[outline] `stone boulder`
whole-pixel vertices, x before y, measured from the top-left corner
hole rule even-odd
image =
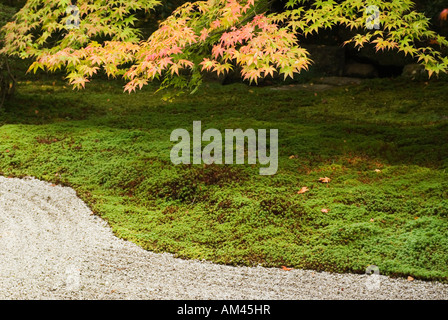
[[[344,70],[344,74],[347,78],[348,77],[371,78],[378,77],[378,71],[375,67],[374,65],[370,64],[351,61],[346,64]]]
[[[428,74],[427,71],[426,71],[424,66],[419,64],[409,64],[405,66],[404,66],[402,74],[403,77],[407,78],[411,78],[415,79],[422,78],[426,76],[427,78]]]
[[[302,44],[301,46],[308,51],[310,55],[309,57],[313,62],[310,68],[310,72],[315,73],[319,73],[323,75],[330,76],[342,76],[344,71],[345,59],[345,49],[340,46],[319,45],[309,44]]]

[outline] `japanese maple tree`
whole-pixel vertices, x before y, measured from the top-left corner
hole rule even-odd
[[[357,31],[356,35],[344,43],[360,47],[370,44],[375,46],[376,50],[397,50],[413,57],[427,69],[429,76],[448,71],[448,57],[443,52],[448,46],[448,40],[430,29],[429,19],[423,14],[413,10],[414,3],[409,0],[367,0],[288,0],[282,13],[269,12],[269,0],[212,0],[185,3],[174,11],[149,38],[143,39],[139,30],[135,26],[136,12],[152,10],[162,2],[155,0],[81,0],[77,3],[80,19],[79,28],[67,28],[67,21],[71,17],[66,12],[71,0],[29,0],[12,21],[3,28],[4,40],[2,53],[33,59],[30,70],[42,69],[52,71],[60,69],[66,70],[69,82],[76,88],[83,88],[98,71],[104,71],[109,77],[121,77],[126,80],[125,91],[132,92],[155,79],[160,79],[162,88],[172,86],[194,90],[201,84],[203,72],[225,73],[237,66],[243,78],[251,82],[278,73],[285,79],[307,69],[312,61],[307,51],[300,46],[297,35],[306,36],[316,33],[323,29],[341,26]],[[369,28],[367,6],[377,6],[379,13],[380,27],[375,29]]]

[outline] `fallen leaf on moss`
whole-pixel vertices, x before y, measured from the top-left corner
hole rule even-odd
[[[302,187],[297,193],[298,194],[302,194],[310,190],[306,187]]]
[[[319,178],[319,182],[324,183],[328,183],[332,180],[331,179],[327,177],[321,178],[323,177]]]

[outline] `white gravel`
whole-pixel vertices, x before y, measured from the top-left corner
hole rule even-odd
[[[305,270],[290,270],[224,266],[202,261],[189,261],[175,258],[170,254],[155,254],[114,236],[106,222],[94,215],[71,188],[56,186],[31,178],[20,179],[0,177],[0,299],[219,299],[432,299],[448,299],[448,285],[435,282],[411,281],[378,276],[321,273]]]

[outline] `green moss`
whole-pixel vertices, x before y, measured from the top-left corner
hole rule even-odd
[[[117,235],[156,252],[171,252],[182,258],[213,260],[218,263],[279,267],[283,265],[327,271],[364,273],[367,265],[378,265],[381,273],[394,276],[412,276],[422,279],[448,281],[448,172],[448,92],[444,81],[424,83],[395,80],[370,80],[357,87],[337,88],[326,92],[288,91],[251,87],[240,84],[225,86],[207,85],[195,95],[181,97],[170,104],[162,101],[151,86],[133,95],[123,94],[119,83],[99,81],[84,91],[72,91],[57,80],[20,83],[17,96],[2,114],[0,132],[0,173],[7,176],[34,176],[40,179],[72,186],[95,213],[107,220]],[[257,165],[173,165],[170,161],[170,132],[178,127],[191,131],[193,120],[201,120],[204,128],[252,128],[279,129],[279,170],[275,176],[259,176]],[[329,184],[318,183],[319,177],[331,177]],[[296,194],[305,185],[310,190],[303,194]]]

